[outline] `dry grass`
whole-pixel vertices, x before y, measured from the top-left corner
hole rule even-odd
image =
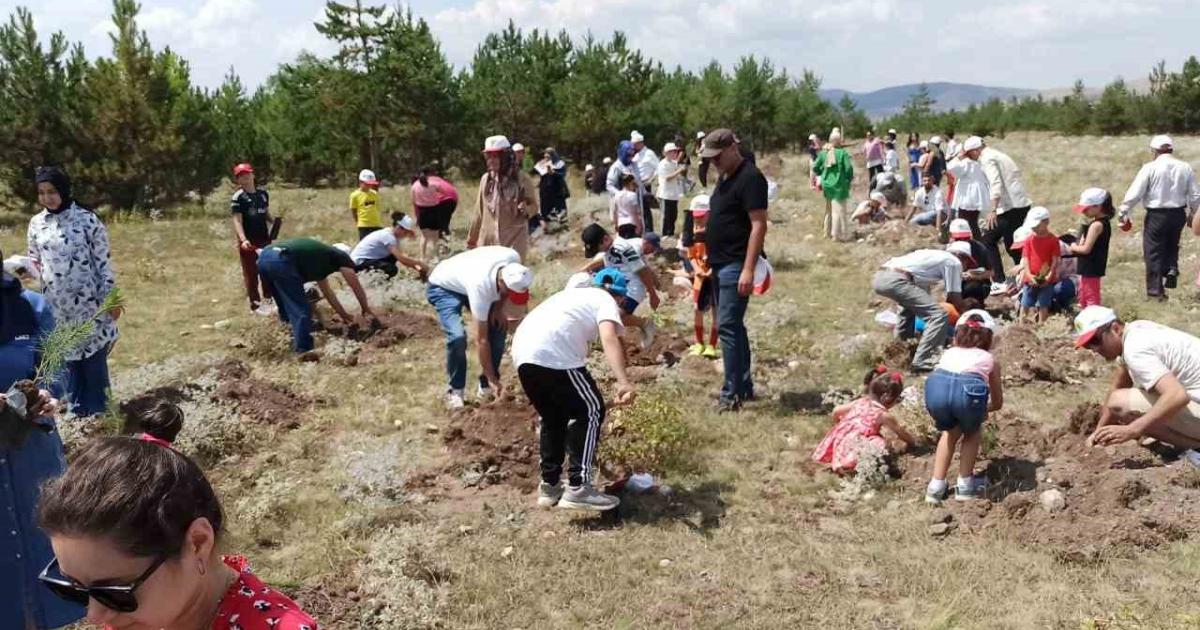
[[[829,500],[837,480],[805,472],[803,464],[829,422],[824,416],[792,411],[780,402],[781,395],[851,387],[884,337],[872,321],[871,271],[900,247],[863,243],[835,246],[819,239],[823,203],[805,186],[805,161],[789,156],[781,161],[782,199],[774,205],[768,247],[780,269],[772,295],[752,302],[749,316],[763,400],[735,418],[709,411],[718,376],[706,372],[670,382],[705,461],[703,473],[669,481],[678,491],[671,502],[658,496],[630,497],[620,524],[533,510],[531,498],[500,488],[435,501],[402,482],[443,463],[441,439],[427,428],[448,422],[437,403],[442,381],[440,339],[414,339],[389,349],[385,359],[352,367],[300,363],[229,347],[232,341],[272,339],[247,312],[221,197],[183,219],[109,221],[119,275],[129,306],[113,361],[119,399],[194,373],[198,358],[230,353],[250,362],[256,375],[322,401],[300,428],[290,431],[255,427],[248,452],[229,456],[211,469],[231,515],[229,548],[249,555],[267,580],[325,602],[338,628],[689,628],[770,627],[889,628],[1185,628],[1200,625],[1197,591],[1200,551],[1194,542],[1106,556],[1087,566],[1061,562],[1055,552],[1002,535],[960,536],[938,541],[925,534],[927,509],[897,482],[850,506]],[[1145,138],[1065,138],[1017,133],[995,143],[1018,159],[1036,201],[1051,208],[1055,230],[1077,227],[1068,207],[1085,186],[1101,185],[1121,195],[1145,156]],[[1193,321],[1200,305],[1182,289],[1167,306],[1142,302],[1140,239],[1117,236],[1104,295],[1121,311],[1199,332]],[[285,233],[353,242],[342,191],[275,190],[275,205],[290,208]],[[1010,390],[1007,404],[1027,418],[1059,425],[1077,401],[1097,398],[1105,386],[1100,376],[1078,388]],[[565,262],[538,260],[543,295],[567,275]],[[667,325],[690,337],[689,309],[672,306]],[[1200,139],[1178,139],[1181,157],[1200,159]],[[391,295],[390,305],[420,306],[419,294],[406,290]],[[1195,241],[1185,236],[1184,270],[1196,271]],[[20,251],[23,233],[0,232],[5,251]],[[574,213],[599,208],[599,200],[575,200]],[[460,236],[470,209],[455,217]],[[407,195],[384,191],[389,204]],[[921,236],[905,236],[904,244],[924,243]]]

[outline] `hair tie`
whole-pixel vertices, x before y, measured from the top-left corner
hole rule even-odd
[[[977,319],[971,319],[964,323],[968,328],[982,328],[982,323]]]
[[[172,449],[173,447],[172,443],[147,433],[141,433],[136,436],[138,440],[158,445],[165,448]]]
[[[903,378],[901,373],[899,371],[895,371],[891,373],[891,378],[894,383],[902,383]]]
[[[881,364],[875,368],[875,373],[881,375],[887,373],[888,369],[885,365]]]

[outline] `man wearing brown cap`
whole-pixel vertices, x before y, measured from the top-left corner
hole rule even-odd
[[[741,154],[736,136],[730,129],[719,129],[706,134],[700,154],[721,175],[711,195],[707,234],[708,262],[712,268],[713,294],[717,309],[718,332],[724,366],[724,382],[720,395],[719,408],[724,411],[736,411],[743,402],[755,398],[751,369],[751,351],[744,318],[750,295],[753,289],[755,268],[763,249],[767,227],[767,181],[758,168]]]

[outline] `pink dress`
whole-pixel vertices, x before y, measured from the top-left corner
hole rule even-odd
[[[852,403],[840,421],[830,429],[813,453],[813,460],[830,466],[836,472],[855,470],[860,446],[864,442],[871,442],[882,448],[886,448],[886,442],[881,434],[881,419],[888,411],[882,404],[864,396]]]

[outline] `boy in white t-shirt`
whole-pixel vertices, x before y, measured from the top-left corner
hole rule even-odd
[[[573,288],[559,292],[537,306],[525,319],[515,332],[512,345],[512,358],[525,393],[540,416],[541,476],[537,502],[539,506],[602,511],[618,507],[620,500],[593,488],[594,462],[602,422],[606,411],[603,395],[586,367],[590,344],[599,338],[607,360],[617,381],[614,402],[619,405],[632,403],[635,388],[625,372],[625,360],[620,338],[623,327],[618,303],[626,297],[627,287],[624,276],[616,269],[603,269],[593,277],[592,288]],[[565,491],[560,485],[565,453],[569,459],[568,486]]]
[[[398,274],[397,262],[415,270],[423,280],[427,277],[429,270],[427,265],[419,260],[404,255],[399,248],[400,241],[415,238],[416,221],[403,213],[393,213],[392,217],[393,225],[392,229],[382,228],[369,234],[358,243],[349,254],[355,264],[355,271],[360,273],[365,271],[376,270],[383,271],[390,280]]]
[[[637,181],[632,174],[625,174],[620,177],[621,190],[614,194],[610,203],[610,209],[611,219],[618,235],[625,239],[634,238],[642,233],[644,229],[644,219],[641,205],[641,201],[636,189]]]
[[[652,343],[656,330],[653,319],[637,317],[634,312],[648,298],[651,308],[656,311],[660,303],[654,276],[644,257],[661,249],[661,240],[655,233],[648,233],[642,238],[614,238],[598,224],[592,224],[584,228],[581,237],[589,261],[579,271],[592,273],[604,268],[614,268],[622,273],[627,283],[627,292],[621,303],[624,325],[642,330],[641,346],[648,347]]]

